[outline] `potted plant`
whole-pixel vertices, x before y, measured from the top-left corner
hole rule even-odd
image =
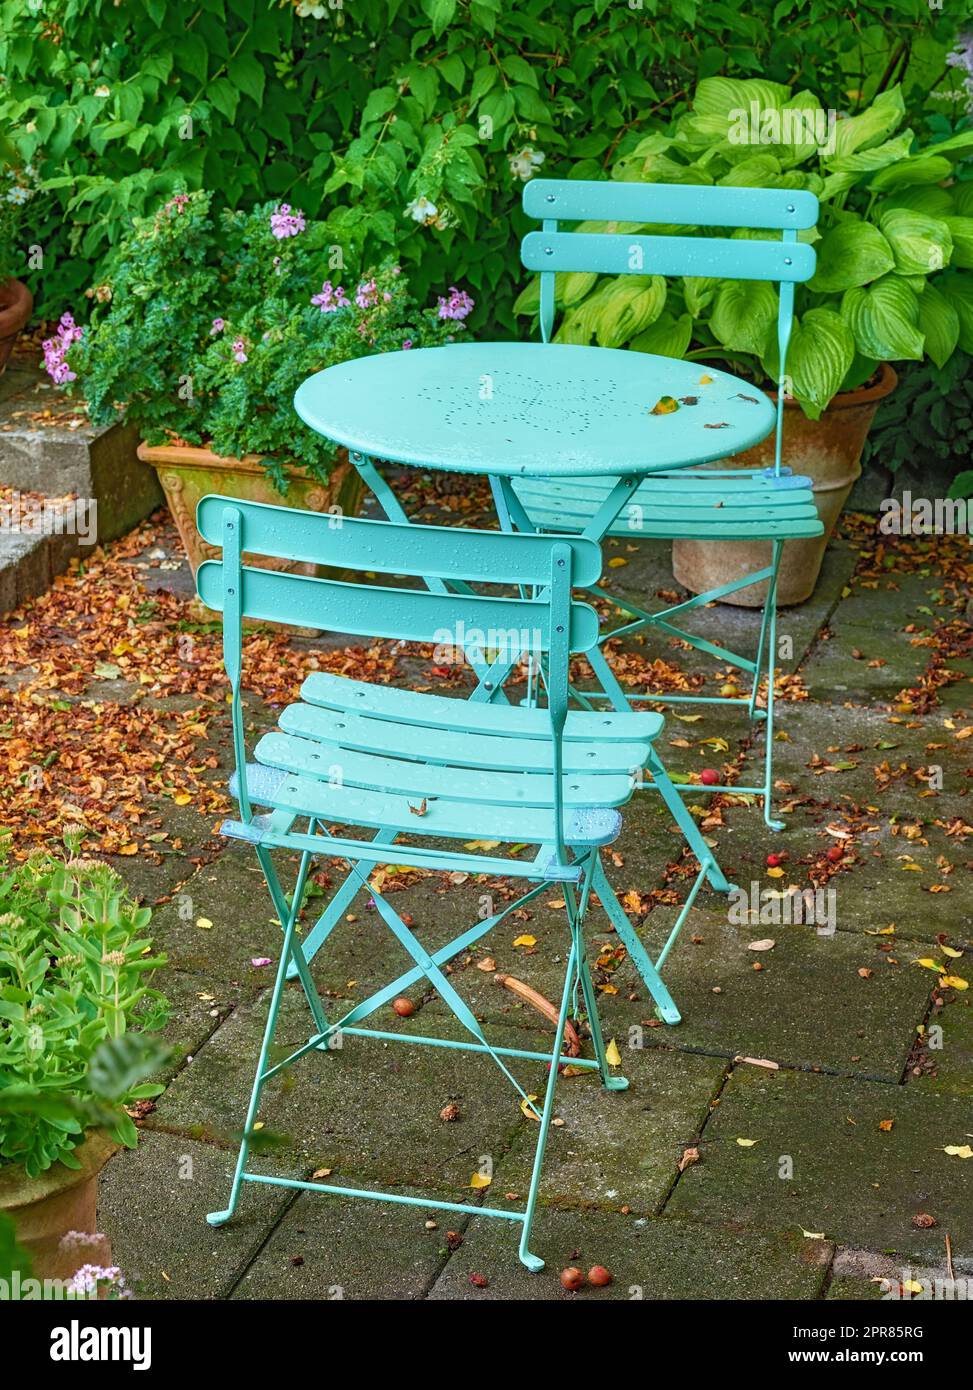
[[[33,306],[33,297],[28,287],[16,278],[25,261],[21,241],[22,225],[26,206],[36,191],[36,176],[32,165],[20,165],[12,146],[5,139],[0,144],[0,159],[2,166],[0,177],[0,375],[4,371],[18,336],[29,320]]]
[[[354,514],[360,503],[362,485],[345,452],[300,424],[291,405],[296,387],[312,372],[359,355],[452,342],[473,305],[468,296],[454,289],[430,310],[420,312],[409,294],[405,276],[393,261],[351,276],[343,266],[355,253],[354,235],[324,221],[312,222],[286,204],[266,204],[249,211],[211,216],[208,193],[176,194],[152,218],[139,218],[116,251],[106,283],[93,288],[91,323],[81,330],[68,314],[44,349],[51,377],[84,394],[94,423],[108,422],[121,411],[145,436],[139,457],[156,468],[193,569],[211,552],[197,537],[195,503],[208,492]]]
[[[101,1263],[109,1263],[106,1242],[96,1234],[97,1174],[120,1145],[135,1147],[138,1134],[126,1107],[160,1094],[162,1086],[142,1082],[168,1052],[149,1036],[165,1023],[168,1013],[164,998],[147,983],[165,956],[153,956],[145,933],[151,910],[136,906],[109,865],[72,857],[65,863],[42,851],[13,864],[6,845],[0,846],[0,1215],[12,1221],[16,1241],[29,1258],[34,1278],[70,1278],[84,1262],[83,1245],[98,1240]]]
[[[957,182],[953,164],[973,147],[971,128],[920,149],[910,128],[897,133],[905,108],[898,87],[883,92],[862,112],[848,118],[822,108],[813,94],[762,80],[710,78],[698,83],[692,111],[677,120],[670,132],[649,134],[616,161],[612,176],[625,181],[809,189],[821,200],[819,227],[799,237],[816,242],[818,262],[814,278],[796,288],[796,315],[786,363],[785,464],[812,478],[826,534],[819,540],[786,542],[778,592],[780,603],[798,602],[812,591],[830,533],[860,470],[860,456],[875,410],[896,383],[893,361],[930,359],[941,367],[958,347],[973,351],[973,182]],[[574,273],[556,277],[556,298],[563,311],[555,341],[588,343],[717,362],[775,394],[777,289],[770,283],[687,277],[668,282],[654,275],[611,277]],[[766,545],[740,542],[697,542],[674,542],[674,572],[685,587],[701,593],[765,564]],[[723,462],[727,468],[773,464],[773,441]],[[535,281],[514,306],[522,313],[535,313],[539,292]],[[688,230],[619,223],[613,230],[679,233]],[[775,232],[738,229],[737,238],[771,238]],[[743,590],[732,601],[763,602],[759,593]],[[604,230],[605,223],[586,223],[577,230]]]

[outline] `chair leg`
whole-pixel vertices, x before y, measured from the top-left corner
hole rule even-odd
[[[294,951],[295,926],[299,909],[299,897],[295,897],[291,912],[287,915],[282,948],[250,1098],[227,1207],[221,1211],[209,1213],[206,1219],[211,1226],[221,1226],[232,1218],[236,1210],[249,1150],[250,1138],[257,1115],[271,1048],[276,1029],[280,1005],[286,980],[287,969]]]
[[[640,976],[651,995],[664,1022],[674,1025],[681,1021],[681,1015],[669,991],[657,969],[616,897],[599,858],[594,871],[594,886],[602,906]]]
[[[528,1194],[522,1225],[519,1256],[523,1264],[532,1272],[537,1272],[544,1268],[544,1260],[529,1251],[530,1234],[539,1188],[545,1150],[553,1113],[554,1101],[566,1023],[578,960],[577,936],[572,931],[572,944],[568,959],[548,1078]]]
[[[726,878],[712,851],[707,845],[692,815],[671,782],[658,754],[653,749],[646,763],[662,798],[699,863],[714,890],[723,893],[729,893],[732,886]]]
[[[256,852],[280,921],[284,922],[293,913],[295,922],[300,911],[303,894],[312,855],[306,852],[302,856],[293,892],[292,909],[288,910],[285,896],[268,848],[257,846]],[[288,957],[285,978],[289,978],[295,975],[300,979],[317,1031],[322,1032],[329,1026],[323,1005],[310,973],[310,969],[300,944],[295,942],[293,952],[283,951],[284,959]]]
[[[777,636],[777,604],[776,600],[778,575],[783,546],[781,541],[774,542],[773,571],[767,594],[768,637],[767,654],[767,705],[765,725],[765,756],[763,810],[765,822],[770,829],[778,831],[785,829],[785,822],[774,818],[772,814],[774,723],[775,700],[774,692]]]

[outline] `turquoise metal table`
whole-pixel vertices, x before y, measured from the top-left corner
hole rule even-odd
[[[306,380],[294,396],[297,413],[312,429],[344,446],[391,522],[410,520],[377,465],[382,462],[488,476],[503,530],[535,531],[513,486],[521,480],[614,479],[580,535],[600,543],[647,477],[723,458],[763,440],[774,428],[777,413],[766,396],[730,374],[680,360],[633,352],[569,345],[520,343],[477,343],[368,356],[329,368]],[[644,764],[652,779],[644,785],[660,793],[701,868],[658,959],[652,963],[600,868],[593,886],[667,1021],[678,1021],[678,1014],[662,991],[659,972],[704,880],[719,892],[728,893],[730,885],[654,749]],[[522,654],[466,651],[479,680],[472,700],[505,703],[504,685]],[[604,694],[620,708],[630,708],[599,645],[586,654]],[[447,592],[445,579],[426,579],[433,592]]]

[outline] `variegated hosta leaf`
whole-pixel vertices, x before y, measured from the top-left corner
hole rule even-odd
[[[895,162],[908,157],[914,140],[914,132],[908,129],[877,146],[850,154],[833,156],[825,159],[826,167],[832,172],[864,173],[877,171]]]
[[[896,85],[878,96],[870,107],[860,114],[837,122],[835,133],[835,155],[840,158],[880,144],[888,138],[901,122],[905,109],[900,87]]]
[[[924,153],[890,165],[878,171],[869,182],[869,187],[872,191],[887,192],[906,187],[935,184],[952,174],[952,166],[948,160],[936,154]]]
[[[942,219],[949,229],[953,245],[953,250],[950,264],[959,268],[973,269],[973,216],[960,216],[946,215]]]
[[[849,289],[842,297],[840,314],[853,333],[858,350],[865,356],[878,360],[921,360],[923,356],[923,338],[918,326],[918,297],[904,280],[893,272],[868,286]]]
[[[723,347],[759,355],[763,353],[771,326],[776,323],[778,304],[777,292],[769,282],[741,281],[728,281],[723,285],[715,300],[710,321],[710,328]]]
[[[871,223],[855,218],[839,223],[825,233],[817,249],[817,269],[809,285],[810,290],[822,293],[835,293],[866,284],[877,279],[894,268],[895,262],[891,247],[881,231]]]
[[[690,314],[682,314],[677,318],[667,311],[650,327],[633,339],[629,346],[633,350],[681,359],[689,347],[692,337],[693,320]]]
[[[852,332],[837,312],[827,308],[815,308],[807,311],[794,325],[785,361],[785,372],[790,382],[790,390],[810,418],[817,419],[840,388],[854,358],[855,342]],[[779,369],[776,351],[768,354],[765,364],[775,378]]]
[[[894,207],[909,209],[933,217],[941,217],[962,211],[956,205],[952,190],[933,185],[916,185],[896,191],[883,200],[876,211],[878,216]]]
[[[664,308],[667,293],[666,280],[660,276],[626,276],[612,282],[602,301],[594,322],[597,343],[603,347],[620,347],[639,334],[657,319]]]
[[[702,80],[697,86],[693,106],[694,127],[700,134],[710,134],[720,139],[728,139],[732,125],[741,121],[740,113],[744,113],[752,126],[753,111],[780,110],[791,95],[790,89],[783,85],[759,79],[736,80],[723,77],[713,77]]]
[[[943,268],[949,263],[952,252],[952,239],[948,225],[942,220],[904,208],[893,208],[881,215],[878,226],[891,247],[897,271],[904,275],[930,274]]]
[[[927,283],[918,300],[919,315],[918,323],[925,340],[925,352],[939,368],[951,357],[957,345],[960,329],[959,317],[957,311],[940,290],[931,283]]]

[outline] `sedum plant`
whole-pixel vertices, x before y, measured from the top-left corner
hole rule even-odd
[[[806,189],[817,194],[822,208],[817,228],[798,236],[817,244],[817,270],[810,282],[796,287],[795,321],[786,364],[790,391],[810,418],[817,418],[836,394],[865,384],[882,362],[929,359],[941,368],[958,348],[973,350],[973,181],[962,182],[956,165],[973,150],[973,129],[965,129],[935,144],[918,148],[912,129],[899,130],[905,110],[899,87],[882,92],[861,114],[845,118],[824,110],[812,94],[767,81],[716,78],[700,81],[691,111],[677,120],[668,133],[651,133],[613,166],[612,177],[624,181]],[[577,272],[556,277],[556,299],[561,311],[556,341],[628,348],[664,355],[724,360],[762,384],[778,375],[776,332],[777,290],[771,283],[686,277],[668,282],[654,275],[613,277]],[[540,292],[535,279],[514,305],[521,314],[536,313]],[[612,231],[683,233],[690,229],[618,222]],[[770,238],[776,233],[738,228],[733,237]],[[606,230],[607,223],[583,223],[576,230]],[[720,228],[702,234],[727,235]]]
[[[6,846],[0,846],[0,1163],[18,1163],[31,1178],[59,1161],[74,1169],[81,1166],[73,1152],[89,1126],[100,1125],[118,1142],[134,1148],[138,1136],[124,1105],[160,1094],[162,1086],[138,1083],[159,1064],[167,1051],[145,1036],[161,1028],[169,1017],[166,1002],[148,981],[165,957],[151,954],[151,942],[145,935],[151,910],[136,906],[109,865],[76,858],[64,863],[43,852],[12,865]]]
[[[112,258],[105,283],[92,287],[92,320],[82,332],[68,314],[44,346],[47,368],[55,380],[84,395],[95,424],[109,423],[121,412],[153,445],[174,439],[211,447],[221,456],[259,455],[282,492],[288,465],[301,465],[323,481],[337,447],[299,424],[293,413],[293,392],[307,376],[324,367],[370,353],[444,344],[458,335],[474,301],[452,286],[430,308],[420,311],[396,262],[350,272],[345,262],[361,263],[345,225],[309,220],[288,204],[265,203],[248,212],[212,213],[209,193],[175,194],[152,217],[138,218]]]

